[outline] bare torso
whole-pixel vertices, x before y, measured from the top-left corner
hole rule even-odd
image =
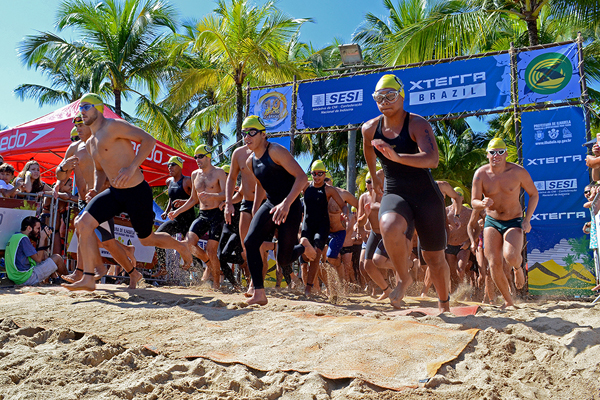
[[[81,200],[84,200],[87,193],[93,186],[94,182],[94,163],[92,158],[86,149],[86,145],[82,140],[76,143],[74,155],[79,158],[78,165],[74,168],[75,180],[78,190],[78,195]]]
[[[354,213],[349,213],[349,217],[346,230],[346,236],[343,245],[343,247],[347,247],[352,246],[355,242],[355,235],[353,235],[354,231],[353,232],[356,221],[356,218]]]
[[[522,167],[512,163],[506,163],[506,168],[501,174],[495,174],[492,170],[490,165],[485,165],[480,168],[480,177],[482,181],[482,188],[484,196],[491,198],[493,201],[493,205],[487,209],[487,214],[495,219],[504,221],[524,216],[520,200],[521,179],[519,173]]]
[[[119,137],[110,125],[117,123],[114,120],[106,119],[102,125],[90,138],[86,143],[86,147],[93,160],[99,165],[105,173],[111,185],[119,173],[121,169],[131,166],[136,155],[131,140]],[[127,187],[135,187],[145,179],[140,169],[138,168],[134,175],[129,181]]]
[[[208,172],[204,172],[201,168],[192,173],[192,182],[193,188],[197,193],[199,201],[199,206],[200,210],[207,210],[219,207],[222,200],[221,198],[209,197],[202,199],[202,193],[219,193],[224,192],[224,188],[222,188],[219,179],[219,175],[221,172],[224,176],[224,171],[221,169],[212,167]]]
[[[235,151],[234,157],[239,165],[242,183],[241,187],[243,199],[249,201],[253,201],[255,196],[254,190],[255,192],[256,181],[253,173],[249,169],[247,165],[247,160],[253,153],[247,146],[243,146]]]
[[[462,208],[459,219],[460,225],[458,227],[452,222],[454,218],[454,208],[451,204],[450,206],[446,207],[447,221],[451,221],[448,224],[449,228],[448,233],[448,244],[454,246],[461,245],[465,242],[469,242],[468,232],[467,228],[471,216],[472,210],[466,207]]]

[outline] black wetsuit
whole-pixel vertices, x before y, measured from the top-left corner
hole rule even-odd
[[[411,239],[415,228],[419,233],[422,249],[428,251],[437,251],[446,249],[445,208],[444,199],[437,185],[433,179],[430,170],[425,168],[417,168],[401,164],[388,159],[375,148],[375,152],[381,161],[385,175],[384,195],[382,199],[379,214],[379,218],[389,212],[393,212],[401,215],[406,219],[408,226],[406,233],[407,238]],[[380,118],[373,139],[380,139],[391,145],[396,153],[403,154],[418,154],[419,150],[417,143],[410,137],[409,128],[410,115],[407,111],[402,129],[398,136],[392,139],[385,137],[382,132],[383,117]]]
[[[328,201],[326,193],[326,184],[320,187],[316,187],[311,185],[304,191],[304,219],[301,236],[307,238],[314,247],[323,250],[328,238],[330,225],[328,209]]]
[[[194,208],[192,208],[182,213],[172,220],[168,220],[161,224],[157,231],[158,232],[165,232],[172,235],[179,233],[185,236],[188,231],[191,224],[195,218],[195,213]],[[189,200],[190,195],[185,192],[183,183],[186,176],[182,176],[180,180],[176,182],[171,180],[168,187],[168,195],[171,202],[178,200]],[[173,210],[177,209],[173,206]]]
[[[224,263],[241,264],[244,262],[242,255],[243,250],[239,234],[239,229],[240,211],[241,203],[233,203],[234,213],[231,219],[231,224],[224,223],[221,238],[219,244],[218,257],[222,265]]]
[[[269,154],[271,143],[268,142],[265,152],[261,158],[257,159],[255,155],[252,156],[253,173],[259,181],[266,193],[267,199],[260,207],[252,220],[245,241],[247,260],[255,289],[264,289],[264,282],[262,273],[263,264],[260,252],[260,247],[264,241],[270,241],[276,228],[278,231],[277,262],[285,273],[289,273],[292,262],[304,252],[304,246],[298,244],[298,233],[302,217],[302,208],[300,199],[296,198],[291,205],[285,222],[276,225],[270,212],[274,207],[282,202],[289,194],[295,182],[295,178],[284,168],[273,161]]]

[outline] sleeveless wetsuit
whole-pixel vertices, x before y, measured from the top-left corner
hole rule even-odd
[[[411,239],[415,228],[418,232],[423,250],[430,251],[444,250],[446,246],[445,211],[444,199],[437,185],[433,179],[429,169],[407,166],[388,159],[375,149],[376,154],[380,160],[384,170],[385,176],[384,195],[382,199],[379,214],[379,218],[389,212],[393,212],[401,215],[406,219],[408,226],[406,233],[407,238]],[[383,117],[380,118],[373,139],[381,139],[392,146],[395,152],[402,154],[417,154],[419,150],[417,143],[410,137],[409,130],[410,113],[407,112],[402,129],[398,136],[392,139],[385,137],[382,132]]]
[[[267,199],[260,207],[252,220],[245,241],[247,260],[255,289],[263,289],[264,285],[262,272],[263,264],[260,252],[260,247],[264,241],[270,241],[276,228],[278,232],[277,262],[286,275],[290,272],[292,262],[298,258],[304,251],[304,246],[298,244],[298,232],[302,217],[302,209],[300,199],[296,198],[290,207],[286,220],[281,225],[276,225],[273,221],[273,215],[269,213],[274,207],[282,202],[289,194],[295,182],[295,178],[284,168],[273,161],[269,154],[271,143],[268,142],[266,150],[262,157],[258,159],[253,154],[252,159],[253,172],[266,192]]]
[[[195,218],[195,212],[193,207],[192,209],[186,211],[179,215],[173,220],[168,220],[162,223],[157,230],[157,232],[165,232],[172,236],[180,232],[184,237]],[[171,180],[168,187],[168,196],[172,203],[175,200],[189,200],[190,195],[185,192],[184,185],[183,183],[186,176],[182,176],[180,180],[176,182]],[[177,208],[173,207],[173,211]]]
[[[314,247],[323,250],[328,239],[330,225],[329,221],[328,206],[328,201],[326,193],[326,184],[320,187],[316,187],[311,185],[304,191],[304,219],[301,236],[307,238]]]

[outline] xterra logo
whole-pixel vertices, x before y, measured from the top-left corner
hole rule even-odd
[[[13,134],[8,133],[8,134],[0,139],[0,152],[5,151],[11,150],[17,148],[24,148],[29,146],[33,143],[47,135],[47,134],[51,132],[56,128],[49,128],[47,129],[33,131],[29,133],[25,132],[19,132],[19,129]]]
[[[544,158],[528,159],[528,163],[527,166],[536,165],[555,164],[573,162],[582,162],[583,160],[582,155],[567,155],[569,156],[546,157]]]

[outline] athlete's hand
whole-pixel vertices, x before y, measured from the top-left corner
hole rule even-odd
[[[378,195],[383,195],[383,189],[381,181],[378,176],[373,176],[372,179],[373,188],[377,196]]]
[[[600,145],[599,147],[598,143],[595,143],[592,148],[592,151],[595,156],[600,156]]]
[[[484,197],[482,201],[482,206],[483,204],[484,208],[490,208],[494,203],[493,199],[492,199],[488,197]]]
[[[172,204],[173,204],[174,207],[178,208],[184,205],[187,200],[181,199],[176,199],[178,200],[174,200]]]
[[[372,145],[387,158],[393,161],[398,161],[400,157],[399,156],[395,151],[390,144],[381,139],[375,139],[371,141]]]
[[[58,199],[59,195],[59,186],[60,185],[56,184],[53,189],[53,197],[54,199]]]
[[[235,210],[232,203],[226,202],[225,203],[224,214],[225,220],[227,224],[231,224],[232,217],[234,214]]]
[[[79,163],[79,158],[75,155],[70,157],[64,162],[63,166],[63,170],[73,170]]]
[[[219,208],[222,212],[224,210],[225,204],[227,202],[223,201],[219,204]]]
[[[478,249],[479,239],[478,237],[475,241],[471,241],[471,246],[470,244],[471,251],[474,255]]]
[[[285,201],[275,206],[270,212],[273,216],[273,220],[275,224],[279,225],[285,222],[286,219],[289,212],[289,207],[290,207]]]
[[[161,215],[161,219],[166,220],[167,218],[167,212],[163,212]]]
[[[531,225],[529,220],[528,219],[524,219],[522,223],[522,229],[524,233],[529,233],[531,230]]]
[[[210,194],[203,191],[203,192],[198,193],[198,197],[201,202],[206,203],[207,199],[208,201],[210,197]]]
[[[128,168],[120,168],[119,172],[111,184],[116,188],[127,188],[128,184],[135,174],[137,168],[126,167]]]
[[[453,217],[453,221],[456,228],[460,227],[461,225],[459,216],[454,215]]]
[[[365,215],[369,216],[371,211],[371,203],[369,202],[364,204],[364,211]]]
[[[99,193],[94,189],[90,189],[87,193],[85,197],[86,202],[88,202],[88,203]]]
[[[172,211],[168,213],[168,217],[170,220],[174,220],[177,216],[178,215],[177,210],[173,211]]]
[[[469,245],[470,243],[471,242],[467,241],[463,243],[461,247],[462,250],[465,250],[469,249]]]

